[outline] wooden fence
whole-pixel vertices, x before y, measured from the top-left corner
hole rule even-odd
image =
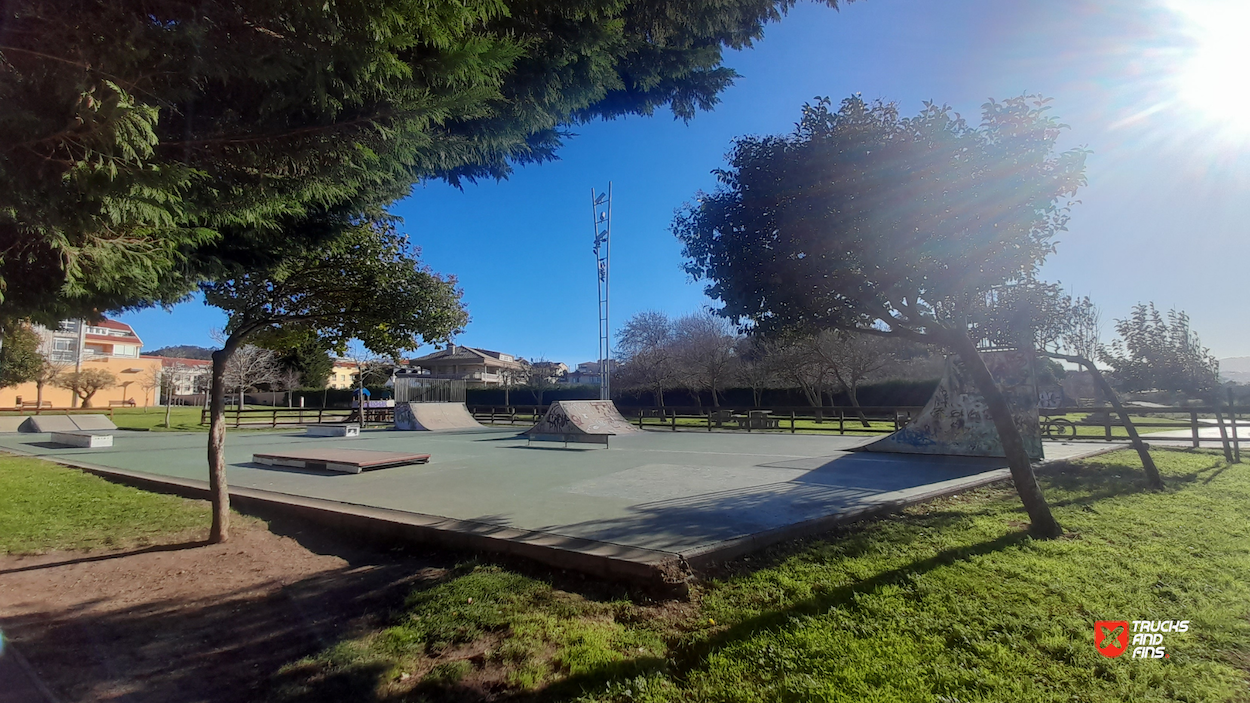
[[[621,414],[640,427],[676,431],[705,431],[718,430],[786,432],[820,432],[840,434],[888,434],[904,426],[922,410],[922,406],[850,407],[828,407],[794,406],[759,408],[737,407],[653,407],[620,407]],[[1150,431],[1161,429],[1190,429],[1189,440],[1195,448],[1204,443],[1221,443],[1221,437],[1200,437],[1200,429],[1219,427],[1214,422],[1218,411],[1225,421],[1229,442],[1237,443],[1236,427],[1246,428],[1248,407],[1196,407],[1128,408],[1131,417],[1149,420],[1137,426],[1148,441]],[[1119,417],[1109,408],[1066,407],[1039,411],[1040,429],[1047,438],[1083,441],[1109,441],[1126,439],[1115,428],[1123,427]],[[469,408],[479,422],[491,425],[533,425],[546,413],[547,405],[475,406]],[[1068,414],[1084,416],[1077,420],[1067,421]],[[1075,435],[1063,433],[1065,429],[1078,431]],[[861,417],[871,424],[864,427]]]
[[[284,407],[262,408],[241,408],[237,407],[227,407],[224,412],[226,425],[237,428],[280,427],[302,426],[311,424],[359,422],[358,410],[351,408],[292,408]],[[365,424],[388,424],[394,421],[393,408],[365,408]],[[210,417],[209,408],[201,408],[201,425],[209,425]]]

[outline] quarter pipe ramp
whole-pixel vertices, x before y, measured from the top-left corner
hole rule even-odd
[[[944,455],[1001,457],[1005,455],[985,399],[977,389],[971,377],[955,357],[948,357],[943,378],[923,410],[903,428],[877,441],[862,447],[863,451]],[[1032,354],[1022,351],[982,352],[986,365],[1009,403],[1013,421],[1020,432],[1029,456],[1037,461],[1043,458],[1037,403],[1038,399]]]
[[[483,425],[477,422],[463,403],[445,402],[404,402],[395,404],[394,413],[396,430],[423,431],[436,431],[478,429],[486,429]]]
[[[596,434],[621,435],[638,433],[642,431],[629,423],[619,412],[611,400],[579,400],[575,401],[557,401],[552,403],[543,419],[524,435],[551,435]]]

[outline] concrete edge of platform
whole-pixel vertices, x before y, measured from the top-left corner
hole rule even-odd
[[[490,524],[243,487],[231,487],[230,492],[232,507],[243,509],[260,509],[308,520],[322,526],[453,549],[519,557],[557,568],[575,571],[603,578],[617,578],[664,590],[682,589],[688,573],[682,567],[681,557],[674,553]],[[206,481],[153,475],[141,472],[105,467],[65,457],[27,455],[80,469],[109,480],[150,491],[198,499],[207,499],[209,488]]]
[[[863,520],[893,514],[913,505],[978,488],[1001,481],[1010,479],[1010,469],[1002,468],[977,474],[976,479],[917,492],[902,498],[883,501],[877,504],[833,515],[829,515],[774,529],[681,552],[680,556],[693,571],[704,570],[714,564],[729,561],[783,542],[809,537],[827,532],[837,527]]]

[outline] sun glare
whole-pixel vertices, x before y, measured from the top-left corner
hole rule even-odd
[[[1192,49],[1182,58],[1176,74],[1178,97],[1189,107],[1220,127],[1236,133],[1236,137],[1243,140],[1250,137],[1250,3],[1246,0],[1172,0],[1171,8],[1184,25],[1183,29],[1191,43]]]

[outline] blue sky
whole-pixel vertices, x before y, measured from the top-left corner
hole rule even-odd
[[[715,110],[684,124],[666,113],[579,126],[555,163],[520,168],[507,182],[468,185],[461,191],[432,181],[393,208],[433,269],[457,276],[472,320],[458,343],[575,364],[598,354],[590,192],[613,181],[613,327],[640,310],[656,309],[679,315],[711,303],[681,270],[680,248],[668,229],[675,209],[715,183],[712,176],[736,135],[781,133],[792,129],[802,104],[819,95],[839,99],[853,93],[897,101],[905,114],[917,113],[925,99],[948,104],[975,122],[984,99],[1038,92],[1054,98],[1054,112],[1071,126],[1064,145],[1092,148],[1086,187],[1044,273],[1079,294],[1090,294],[1103,310],[1105,339],[1113,336],[1112,321],[1140,301],[1185,309],[1204,342],[1219,357],[1250,355],[1250,336],[1243,332],[1241,292],[1250,257],[1250,102],[1232,103],[1245,89],[1250,53],[1210,55],[1210,34],[1231,23],[1221,12],[1240,0],[1211,0],[1208,13],[1195,18],[1156,1],[862,0],[837,10],[802,3],[750,50],[728,54],[726,63],[743,74]],[[136,327],[148,350],[171,344],[210,344],[209,329],[225,324],[222,315],[192,300],[169,311],[147,310],[120,316]],[[1219,59],[1218,69],[1188,68],[1197,56]],[[1220,84],[1227,73],[1241,83]]]

